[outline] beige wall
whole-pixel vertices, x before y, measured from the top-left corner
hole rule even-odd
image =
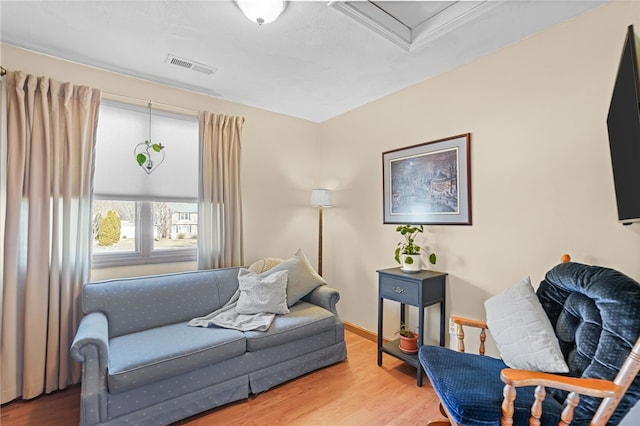
[[[466,132],[472,133],[471,152],[473,226],[427,226],[426,245],[439,254],[437,269],[449,272],[447,313],[484,318],[482,301],[529,274],[535,284],[565,251],[577,261],[613,266],[640,280],[640,224],[625,228],[617,223],[605,120],[615,74],[627,25],[633,23],[640,29],[640,7],[634,2],[614,2],[449,72],[328,121],[317,124],[80,65],[2,45],[2,66],[96,87],[108,92],[194,109],[246,116],[243,162],[246,264],[265,256],[289,257],[300,246],[315,266],[317,237],[317,212],[308,206],[309,189],[322,186],[334,190],[334,208],[325,210],[324,274],[330,284],[341,291],[340,311],[343,319],[375,332],[377,315],[377,269],[395,266],[392,254],[398,240],[393,225],[382,225],[382,199],[381,152]],[[194,269],[192,262],[94,271],[95,279]],[[389,303],[384,335],[392,338],[397,323],[396,304]],[[439,310],[431,307],[428,318],[435,321]],[[437,334],[432,330],[427,340],[435,343]]]
[[[319,185],[317,159],[319,151],[318,124],[311,122],[165,86],[81,65],[2,44],[1,49],[2,65],[9,70],[18,70],[99,88],[106,92],[157,102],[198,111],[203,110],[245,117],[243,152],[243,174],[245,234],[244,243],[246,264],[266,256],[289,257],[300,247],[306,252],[310,259],[315,259],[317,251],[317,212],[308,206],[310,190]],[[146,265],[139,267],[114,268],[95,270],[92,276],[96,279],[188,270],[196,267],[193,263],[178,263],[163,265]]]
[[[640,223],[627,228],[617,223],[606,123],[606,118],[616,70],[629,23],[640,29],[640,6],[634,2],[614,2],[446,73],[320,124],[323,149],[322,175],[332,178],[336,207],[326,216],[326,246],[325,277],[342,292],[340,307],[343,319],[373,331],[377,328],[377,269],[396,266],[392,254],[398,240],[394,225],[382,225],[382,193],[381,152],[468,132],[471,136],[471,154],[473,226],[428,226],[425,231],[427,245],[440,256],[436,269],[448,272],[447,313],[485,319],[482,301],[530,274],[535,287],[565,251],[577,261],[615,267],[640,280]],[[383,334],[392,338],[398,320],[387,315]],[[429,309],[429,318],[436,320],[438,309]],[[397,312],[397,304],[389,303],[389,312]],[[435,343],[437,335],[432,330],[428,339]]]

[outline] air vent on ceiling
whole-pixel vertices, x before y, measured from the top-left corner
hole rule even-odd
[[[169,64],[192,70],[207,75],[213,75],[217,70],[216,68],[203,64],[173,55],[169,54],[165,62]]]

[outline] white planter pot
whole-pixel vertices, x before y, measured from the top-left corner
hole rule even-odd
[[[406,255],[401,255],[402,264],[401,269],[405,272],[413,273],[421,271],[421,255],[408,255],[404,254]],[[406,258],[410,258],[413,260],[411,263],[407,263]]]

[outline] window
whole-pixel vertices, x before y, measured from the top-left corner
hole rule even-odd
[[[150,117],[149,109],[102,100],[97,131],[92,231],[93,245],[93,267],[100,267],[196,260],[198,225],[197,196],[198,186],[198,118],[152,109]],[[149,174],[137,164],[134,153],[136,146],[146,140],[164,145],[164,157],[156,158],[157,168]]]
[[[94,200],[92,210],[93,214],[92,227],[93,253],[132,253],[136,251],[135,243],[136,239],[137,208],[136,203],[132,201],[110,200]]]

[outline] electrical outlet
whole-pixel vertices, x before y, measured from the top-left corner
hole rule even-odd
[[[453,320],[452,318],[449,318],[449,334],[452,335],[456,335],[457,333],[457,325]]]

